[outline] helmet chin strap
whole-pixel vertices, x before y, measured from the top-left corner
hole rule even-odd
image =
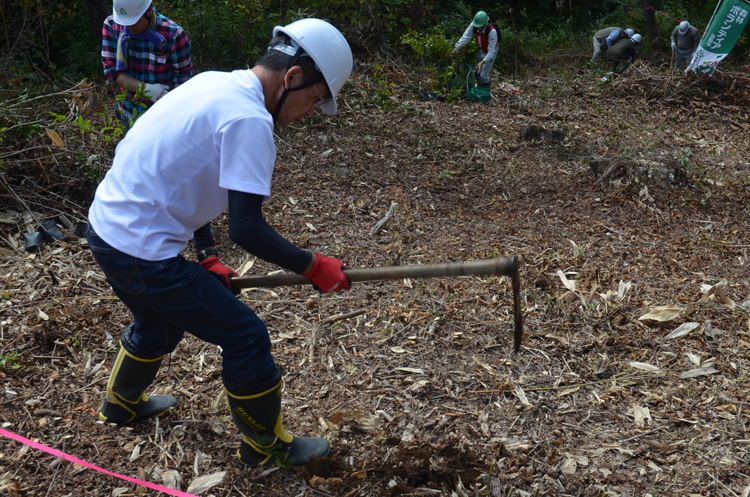
[[[299,91],[325,81],[325,80],[321,72],[315,77],[303,83],[297,87],[292,89],[286,87],[286,73],[285,73],[283,82],[284,86],[284,90],[276,106],[272,115],[273,121],[276,125],[278,116],[285,101],[290,92]],[[287,68],[287,73],[296,63],[302,56],[308,56],[300,46],[297,50],[293,58],[290,62]]]

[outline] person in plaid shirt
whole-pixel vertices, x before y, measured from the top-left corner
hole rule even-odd
[[[149,0],[114,0],[113,15],[104,20],[102,39],[102,60],[105,74],[109,80],[115,82],[122,88],[128,88],[128,97],[116,104],[116,115],[127,128],[131,127],[136,116],[150,107],[167,92],[185,82],[191,77],[190,43],[187,36],[180,26],[173,21],[158,13]],[[144,83],[147,98],[139,99],[146,108],[136,105],[133,100],[137,86]]]

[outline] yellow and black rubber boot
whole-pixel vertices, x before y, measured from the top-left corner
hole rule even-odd
[[[241,462],[248,465],[269,465],[273,464],[299,466],[306,465],[311,457],[322,457],[329,454],[330,446],[326,439],[314,437],[297,437],[290,434],[284,429],[281,410],[281,399],[282,387],[281,372],[278,367],[273,378],[260,384],[248,388],[234,385],[224,380],[229,405],[234,422],[243,435],[242,443],[238,452],[238,456]]]
[[[138,352],[128,340],[133,324],[123,331],[112,371],[107,386],[107,397],[99,412],[99,418],[106,423],[112,423],[120,426],[140,421],[160,414],[178,404],[177,399],[171,395],[157,395],[149,397],[145,393],[146,388],[152,383],[162,362],[164,355],[153,358],[143,358],[144,354]]]

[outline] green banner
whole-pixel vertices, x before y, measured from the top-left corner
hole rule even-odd
[[[710,75],[715,71],[720,61],[727,56],[736,44],[750,18],[750,0],[720,0],[698,48],[687,70]]]

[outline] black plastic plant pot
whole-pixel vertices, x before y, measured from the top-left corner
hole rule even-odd
[[[87,223],[83,222],[78,222],[75,229],[74,234],[79,238],[85,238],[86,236]]]
[[[67,236],[63,233],[54,220],[50,220],[45,222],[39,230],[43,235],[45,242],[51,243],[55,241],[64,241],[68,240]]]
[[[42,232],[38,231],[33,233],[24,233],[25,246],[25,250],[30,253],[39,251],[44,243],[44,237]]]

